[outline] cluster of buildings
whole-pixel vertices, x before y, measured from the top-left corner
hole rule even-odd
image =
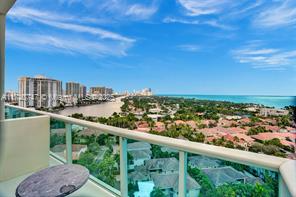
[[[285,146],[296,150],[296,128],[291,126],[282,127],[278,125],[279,118],[289,114],[289,110],[270,108],[253,108],[257,111],[250,109],[258,115],[258,122],[252,122],[252,120],[249,116],[241,115],[226,115],[220,114],[219,120],[203,119],[204,113],[197,113],[196,115],[201,117],[200,121],[188,120],[168,120],[164,121],[160,119],[167,115],[173,118],[175,110],[169,110],[164,112],[161,107],[156,104],[156,108],[149,109],[147,112],[147,116],[151,118],[154,122],[153,126],[146,121],[140,119],[144,113],[135,108],[133,112],[139,120],[135,124],[135,131],[150,133],[150,131],[161,133],[165,132],[175,125],[185,125],[190,127],[194,131],[202,133],[205,137],[205,143],[209,143],[211,144],[222,138],[227,142],[231,142],[235,147],[239,147],[248,150],[255,142],[264,143],[275,138],[280,140],[280,143]],[[250,129],[260,127],[265,128],[265,132],[257,135],[249,133]],[[282,150],[287,153],[287,157],[296,157],[292,153]],[[182,138],[184,137],[180,136],[178,137]]]
[[[211,143],[215,140],[222,138],[226,140],[234,143],[234,145],[241,146],[247,150],[254,142],[262,142],[274,139],[275,138],[279,139],[282,144],[289,147],[294,147],[296,150],[296,128],[291,127],[287,127],[283,128],[278,126],[277,125],[275,120],[271,118],[261,119],[261,121],[257,123],[253,126],[251,126],[255,128],[259,126],[264,128],[267,132],[256,135],[249,135],[248,133],[251,127],[250,125],[251,121],[249,117],[234,117],[237,119],[226,119],[231,117],[224,118],[220,118],[217,122],[213,120],[201,120],[200,125],[196,121],[190,120],[186,121],[180,120],[175,120],[171,122],[166,122],[166,123],[155,120],[155,125],[151,128],[147,121],[140,121],[136,122],[136,131],[145,132],[149,132],[152,130],[160,133],[164,132],[172,126],[175,125],[186,125],[190,127],[194,130],[203,133],[205,137],[205,142]]]
[[[129,93],[127,90],[124,94],[126,95],[131,96],[153,96],[153,93],[151,88],[144,88],[144,89],[136,91],[135,89],[132,93]]]
[[[179,162],[175,157],[163,158],[152,158],[152,148],[150,144],[145,142],[134,142],[128,144],[128,152],[132,157],[132,161],[129,161],[129,182],[137,185],[138,190],[133,195],[137,197],[150,196],[151,192],[156,188],[160,189],[164,194],[166,196],[178,197]],[[262,183],[261,179],[245,171],[239,171],[230,166],[224,165],[221,160],[198,155],[188,157],[188,166],[191,168],[198,168],[206,175],[215,187],[218,187],[222,185],[234,183],[241,183],[245,184],[247,183],[254,184],[257,182]],[[191,197],[198,197],[201,189],[201,184],[199,183],[188,174],[187,177],[187,192],[186,196]],[[169,148],[161,147],[161,152],[177,153],[177,151]]]
[[[7,92],[5,98],[7,103],[17,104],[23,107],[46,108],[55,108],[61,106],[61,104],[65,106],[71,106],[75,105],[80,101],[86,99],[95,99],[102,100],[113,95],[113,88],[99,87],[91,87],[89,92],[87,92],[87,88],[86,86],[76,82],[66,82],[65,90],[61,80],[51,79],[40,75],[33,77],[21,77],[18,81],[18,92]]]

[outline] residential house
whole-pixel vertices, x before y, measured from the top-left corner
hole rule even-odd
[[[206,168],[201,170],[209,177],[209,178],[215,187],[218,187],[225,184],[238,183],[238,182],[243,183],[253,183],[257,181],[259,182],[259,179],[249,174],[245,174],[241,172],[234,169],[233,167],[229,166],[224,166],[226,167],[214,168]]]
[[[192,168],[197,168],[201,169],[206,168],[216,168],[221,166],[221,160],[215,159],[209,157],[198,155],[194,156],[188,157],[188,165]]]
[[[167,174],[178,173],[179,169],[179,162],[176,158],[172,157],[173,158],[163,158],[147,160],[145,163],[145,166],[148,172],[150,172],[150,174],[156,173],[159,174]]]
[[[79,160],[81,154],[87,151],[87,145],[76,144],[72,144],[72,159],[75,160]],[[64,144],[60,144],[55,146],[50,150],[61,157],[66,157],[66,145]]]
[[[155,174],[151,175],[153,181],[155,185],[155,188],[160,188],[165,195],[165,196],[178,197],[178,185],[179,175],[178,173],[174,173],[172,174]],[[191,176],[187,175],[187,182],[186,180],[187,192],[186,197],[198,197],[200,192],[201,187]]]
[[[129,169],[133,169],[136,167],[134,166],[139,166],[144,165],[144,162],[151,159],[152,153],[151,149],[151,145],[149,143],[143,142],[136,142],[132,143],[129,143],[128,146],[128,152],[132,157],[132,161],[129,161]]]

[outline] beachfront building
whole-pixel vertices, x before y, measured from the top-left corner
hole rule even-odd
[[[288,112],[290,111],[281,109],[269,108],[260,108],[260,115],[263,116],[267,117],[268,116],[280,116],[287,115],[290,113]]]
[[[32,77],[21,77],[19,80],[18,90],[19,96],[19,106],[24,107],[45,108],[49,108],[58,107],[60,103],[60,99],[62,95],[62,82],[58,80],[52,79],[39,75],[40,76]]]

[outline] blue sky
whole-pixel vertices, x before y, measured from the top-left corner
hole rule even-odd
[[[286,95],[296,95],[296,0],[290,0],[138,0],[18,0],[14,7],[8,15],[7,22],[6,89],[17,90],[17,79],[21,76],[34,76],[40,74],[64,81],[76,81],[89,86],[103,85],[112,87],[117,91],[140,89],[146,87],[151,87],[155,93],[204,94]]]

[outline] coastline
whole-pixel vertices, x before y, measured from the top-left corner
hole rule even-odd
[[[220,101],[224,101],[238,103],[249,103],[267,106],[270,107],[279,108],[283,108],[287,106],[292,106],[290,105],[296,106],[296,96],[264,96],[256,95],[258,96],[246,95],[204,95],[184,94],[158,94],[155,96],[161,96],[174,97],[181,98],[194,99],[192,98],[203,100]]]
[[[121,111],[121,107],[123,104],[124,103],[120,100],[124,98],[125,97],[118,97],[112,103],[111,101],[103,103],[90,105],[77,107],[78,106],[72,107],[68,107],[58,112],[57,113],[61,115],[67,116],[71,115],[75,113],[81,113],[86,116],[106,117],[107,118],[111,116],[112,116],[113,113],[120,113]]]

